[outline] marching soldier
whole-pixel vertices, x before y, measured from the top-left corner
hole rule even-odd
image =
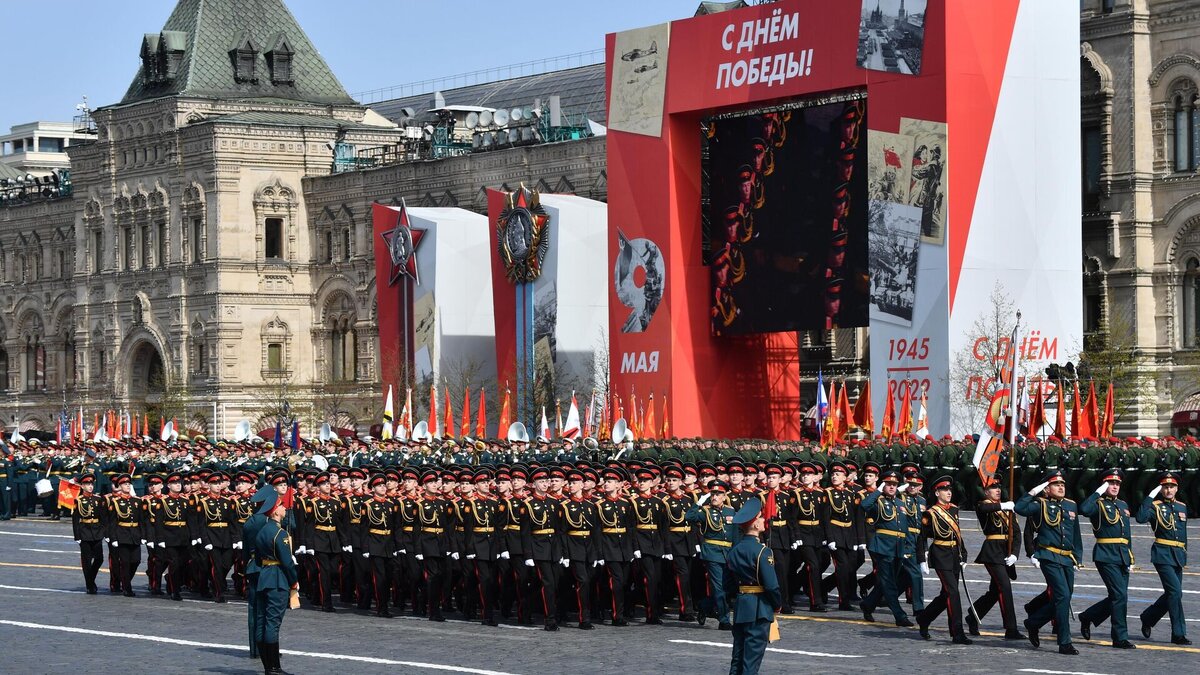
[[[266,516],[270,519],[257,530],[254,546],[257,562],[256,599],[254,605],[257,649],[267,674],[283,673],[280,663],[279,635],[284,614],[289,606],[289,593],[298,591],[298,574],[294,562],[291,538],[281,526],[288,510],[284,503],[283,498],[281,494],[275,499],[267,499],[257,513]]]
[[[775,620],[774,613],[782,606],[783,600],[770,550],[759,538],[767,527],[761,509],[761,502],[756,498],[750,498],[734,517],[733,524],[740,527],[742,536],[729,552],[727,564],[731,581],[737,585],[737,597],[733,611],[733,647],[730,675],[757,675],[769,640],[770,629]]]
[[[387,495],[386,474],[378,473],[371,476],[368,482],[372,497],[363,504],[361,525],[362,533],[360,539],[363,546],[359,554],[368,563],[376,606],[376,616],[386,618],[392,617],[388,607],[391,581],[391,560],[397,555],[399,538],[398,507]]]
[[[1187,506],[1177,500],[1178,478],[1173,472],[1160,473],[1158,486],[1151,490],[1143,502],[1135,520],[1140,523],[1150,523],[1155,538],[1151,548],[1151,560],[1157,571],[1163,586],[1164,593],[1141,613],[1141,633],[1148,640],[1154,626],[1165,614],[1169,613],[1172,633],[1171,642],[1178,645],[1190,645],[1191,641],[1186,636],[1186,625],[1182,602],[1182,569],[1187,563]]]
[[[173,473],[167,476],[168,493],[159,501],[153,536],[166,562],[166,573],[167,591],[173,601],[181,601],[180,588],[186,578],[187,564],[192,537],[192,502],[182,492],[182,476],[178,473]]]
[[[664,557],[672,562],[676,588],[680,604],[679,621],[691,621],[696,618],[692,612],[693,604],[691,593],[692,562],[697,550],[698,541],[694,529],[686,521],[687,512],[695,503],[694,498],[683,489],[684,469],[677,466],[669,466],[664,473],[666,480],[666,492],[661,498],[665,507],[667,531],[665,536]]]
[[[226,479],[223,473],[216,472],[208,476],[209,494],[200,496],[197,501],[195,515],[200,546],[206,554],[208,571],[213,586],[214,602],[225,603],[224,592],[225,582],[232,564],[233,552],[232,527],[237,517],[237,509],[223,494]]]
[[[718,629],[723,630],[733,630],[729,620],[725,582],[725,571],[727,556],[733,545],[736,531],[733,521],[736,512],[726,504],[726,494],[729,488],[728,483],[715,479],[708,486],[709,492],[701,497],[685,516],[688,521],[697,524],[700,539],[699,552],[707,573],[707,598],[697,614],[697,620],[702,627],[707,616],[718,618]]]
[[[425,595],[429,621],[445,622],[442,612],[443,594],[447,572],[448,530],[452,525],[453,515],[450,505],[446,502],[441,493],[442,484],[441,473],[435,469],[428,469],[422,475],[420,481],[425,492],[418,504],[416,529],[414,533],[413,555],[416,560],[422,563],[425,580]]]
[[[1047,474],[1045,481],[1032,489],[1015,504],[1015,512],[1031,519],[1035,530],[1036,559],[1049,588],[1051,602],[1039,608],[1029,615],[1025,622],[1029,640],[1036,647],[1040,646],[1038,630],[1054,618],[1058,644],[1060,654],[1075,655],[1079,652],[1072,644],[1070,631],[1071,597],[1073,592],[1075,568],[1082,555],[1082,542],[1077,516],[1076,504],[1065,496],[1066,487],[1062,471],[1055,468]],[[1047,496],[1039,497],[1044,490]]]
[[[1015,503],[1001,501],[1001,484],[993,479],[984,486],[984,499],[976,505],[976,513],[985,538],[974,562],[983,565],[989,575],[990,581],[988,591],[975,600],[973,613],[968,613],[965,618],[971,635],[979,636],[979,622],[995,604],[999,602],[1007,640],[1023,640],[1026,636],[1019,631],[1016,621],[1011,582],[1016,577],[1016,553],[1020,549],[1017,540],[1018,526],[1013,511]]]
[[[821,599],[820,552],[827,547],[823,519],[827,518],[827,496],[818,483],[818,468],[813,462],[803,462],[800,467],[801,487],[795,491],[796,502],[792,549],[798,551],[800,565],[791,565],[790,570],[800,566],[809,600],[809,611],[821,613],[827,611]],[[791,597],[785,593],[780,611],[783,615],[791,612]]]
[[[133,487],[128,474],[120,474],[114,478],[114,486],[117,491],[110,501],[110,508],[105,512],[108,516],[108,537],[117,560],[112,569],[117,575],[121,591],[125,597],[134,597],[132,581],[140,564],[140,547],[146,543],[146,511],[144,503],[137,497],[133,495]]]
[[[562,510],[566,528],[563,534],[564,555],[569,561],[569,569],[574,583],[578,605],[579,629],[592,630],[592,598],[594,571],[599,562],[596,545],[599,530],[596,503],[587,499],[584,494],[584,473],[576,468],[566,472],[567,486],[567,497],[563,503]]]
[[[622,494],[625,477],[619,468],[610,467],[603,470],[601,474],[604,496],[597,504],[597,515],[600,527],[598,542],[598,564],[606,569],[612,608],[612,625],[619,627],[628,625],[625,615],[625,592],[627,587],[630,561],[634,559],[633,513],[631,504]]]
[[[903,560],[900,590],[909,592],[914,613],[923,610],[925,606],[923,591],[923,572],[921,568],[926,542],[920,523],[928,504],[922,494],[923,480],[916,465],[911,463],[902,467],[902,478],[907,489],[899,493],[910,516],[908,532],[905,542],[905,556]]]
[[[306,537],[307,547],[313,551],[317,573],[314,582],[317,602],[325,613],[335,613],[332,598],[332,579],[339,566],[340,557],[344,552],[343,533],[349,531],[341,501],[332,495],[331,474],[323,472],[313,480],[318,494],[306,502],[304,519],[309,529]]]
[[[81,492],[76,499],[75,508],[72,514],[72,522],[74,541],[80,546],[82,571],[84,575],[87,594],[93,595],[97,594],[96,575],[104,562],[102,543],[105,537],[104,521],[107,517],[106,510],[106,500],[94,493],[95,483],[95,475],[85,475],[80,478]]]
[[[1085,640],[1091,640],[1091,625],[1098,625],[1111,616],[1112,647],[1130,650],[1137,647],[1128,640],[1127,617],[1129,571],[1134,561],[1131,544],[1130,508],[1119,496],[1122,482],[1121,469],[1112,469],[1106,473],[1099,487],[1079,505],[1079,514],[1090,518],[1095,537],[1093,560],[1107,590],[1107,596],[1079,614],[1080,631]]]
[[[662,567],[661,560],[670,560],[674,557],[664,551],[664,536],[667,522],[664,504],[653,493],[655,478],[654,472],[646,468],[641,468],[636,473],[638,491],[629,500],[634,516],[633,550],[634,564],[640,571],[640,582],[645,594],[646,623],[652,625],[661,624],[658,590]]]
[[[943,610],[947,610],[950,632],[954,644],[969,645],[973,642],[964,635],[962,619],[962,605],[958,587],[962,568],[967,563],[967,553],[958,519],[959,508],[951,502],[954,479],[949,476],[942,476],[935,481],[933,486],[937,502],[924,513],[921,518],[923,538],[931,542],[927,553],[921,551],[927,562],[921,563],[922,572],[935,571],[941,584],[940,594],[923,610],[918,612],[916,616],[921,637],[927,640],[931,639],[928,628],[932,622]]]
[[[497,588],[496,575],[496,565],[502,551],[503,542],[502,521],[499,501],[490,494],[489,484],[493,476],[491,470],[484,468],[474,474],[473,480],[476,487],[474,495],[466,499],[460,507],[465,529],[465,564],[470,566],[471,576],[478,586],[483,626],[498,626],[494,614],[494,606]],[[474,597],[468,590],[468,596]]]
[[[560,567],[569,562],[562,554],[559,532],[563,530],[562,525],[563,518],[561,504],[549,497],[548,492],[551,473],[547,468],[538,468],[531,474],[533,494],[524,501],[526,512],[521,531],[525,558],[524,563],[526,567],[536,570],[541,587],[546,631],[558,631],[557,614],[557,592]]]
[[[767,524],[767,529],[763,534],[763,543],[770,547],[776,575],[779,582],[783,604],[780,610],[780,614],[792,614],[791,593],[789,583],[791,552],[796,539],[794,530],[797,526],[799,501],[795,493],[781,490],[780,486],[784,471],[779,464],[770,464],[765,468],[767,489],[759,494]]]
[[[862,498],[847,485],[848,471],[847,463],[833,462],[830,466],[831,487],[826,489],[825,536],[834,567],[834,573],[830,576],[835,580],[839,596],[839,611],[855,611],[855,557],[863,540],[862,521],[859,516],[859,504]],[[821,591],[825,592],[824,580]]]
[[[905,503],[898,495],[899,480],[895,471],[889,470],[882,474],[879,485],[862,500],[861,508],[874,523],[876,532],[867,545],[877,574],[876,585],[863,600],[861,606],[865,621],[874,622],[873,612],[881,600],[887,603],[893,614],[897,626],[910,627],[914,625],[901,607],[899,600],[898,578],[901,572],[905,553],[905,541],[907,537],[911,515],[907,510]]]

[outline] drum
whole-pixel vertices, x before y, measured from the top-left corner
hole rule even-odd
[[[54,491],[50,480],[46,478],[42,478],[35,483],[35,488],[38,498],[44,498],[50,496]]]

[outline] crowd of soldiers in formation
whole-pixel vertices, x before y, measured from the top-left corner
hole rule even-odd
[[[1038,628],[1053,622],[1062,652],[1072,653],[1068,616],[1073,569],[1084,560],[1079,537],[1080,519],[1090,517],[1097,538],[1096,564],[1114,552],[1127,577],[1131,561],[1129,507],[1116,498],[1124,473],[1118,468],[1093,475],[1091,513],[1066,496],[1065,470],[1052,469],[1017,502],[1002,501],[1000,484],[981,486],[983,497],[976,506],[985,539],[974,561],[987,567],[991,585],[964,616],[957,586],[968,555],[951,495],[963,493],[958,477],[946,473],[930,482],[916,462],[892,466],[852,458],[855,452],[895,454],[896,448],[863,446],[827,463],[793,456],[783,461],[728,459],[693,462],[670,456],[641,460],[642,451],[624,443],[604,461],[565,458],[561,446],[543,462],[523,444],[465,447],[474,462],[454,463],[455,451],[438,458],[424,448],[357,453],[322,470],[310,466],[313,453],[261,474],[237,459],[228,471],[200,468],[145,475],[146,494],[138,496],[131,473],[112,474],[110,495],[95,491],[102,471],[77,478],[84,490],[71,514],[88,592],[97,593],[96,577],[108,548],[111,592],[134,596],[133,582],[145,549],[150,593],[179,600],[184,591],[223,602],[229,592],[246,595],[240,526],[253,511],[249,496],[263,483],[276,486],[290,510],[286,521],[300,573],[300,589],[312,608],[333,613],[341,605],[387,617],[400,610],[441,622],[449,611],[493,627],[502,618],[530,625],[538,615],[547,631],[572,622],[581,629],[671,618],[730,629],[729,603],[739,590],[724,584],[725,556],[738,538],[732,515],[751,498],[760,499],[768,525],[761,542],[769,547],[783,598],[780,613],[853,611],[874,622],[874,609],[886,603],[899,626],[913,626],[899,603],[910,601],[923,638],[938,615],[946,610],[954,642],[970,643],[963,630],[978,635],[980,618],[999,603],[1007,639],[1027,639],[1039,645]],[[1179,586],[1161,568],[1186,563],[1186,507],[1178,498],[1178,473],[1160,471],[1136,518],[1155,530],[1155,565],[1164,581],[1164,595],[1141,616],[1144,637],[1162,615],[1171,614],[1172,641],[1186,645]],[[1010,586],[1022,547],[1047,578],[1048,591],[1029,604],[1024,635],[1016,622]],[[1085,629],[1112,616],[1114,646],[1132,646],[1123,634],[1125,606],[1105,575],[1109,605],[1093,609]],[[922,578],[932,572],[939,578],[939,595],[925,603]],[[1027,516],[1024,542],[1013,512]],[[1113,517],[1124,536],[1107,536]],[[273,448],[255,446],[259,461]],[[858,574],[870,556],[871,573]],[[1171,498],[1155,498],[1166,485]]]

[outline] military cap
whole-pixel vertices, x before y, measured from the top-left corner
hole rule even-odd
[[[873,473],[877,475],[881,473],[882,469],[878,463],[872,461],[868,461],[863,463],[862,468],[862,473],[865,474],[869,473]]]
[[[1115,467],[1104,472],[1104,476],[1102,480],[1105,482],[1122,482],[1123,478],[1123,471],[1119,468],[1115,468]]]
[[[288,480],[288,474],[282,470],[277,470],[269,475],[266,482],[271,485],[287,484]]]
[[[557,466],[547,467],[548,477],[553,478],[565,478],[565,472],[563,468]]]
[[[550,473],[548,469],[544,467],[539,467],[534,469],[530,475],[530,480],[534,481],[542,479],[550,479]]]
[[[1065,483],[1064,473],[1059,469],[1055,469],[1048,472],[1045,476],[1044,482],[1050,484],[1061,483]]]
[[[588,468],[583,470],[583,473],[585,481],[591,480],[594,483],[599,482],[599,478],[596,472],[592,469]]]
[[[1178,485],[1178,478],[1176,474],[1167,470],[1166,472],[1161,472],[1158,477],[1158,483],[1160,486],[1171,485]]]
[[[84,474],[79,478],[78,483],[82,485],[89,484],[94,484],[96,480],[95,476],[91,474]]]
[[[685,474],[694,476],[698,476],[699,472],[698,468],[695,464],[689,463],[682,463],[681,468]]]
[[[357,479],[361,480],[366,478],[366,473],[362,469],[358,468],[354,468],[349,471],[349,478],[353,479]]]
[[[130,475],[122,473],[115,476],[112,480],[113,485],[119,486],[130,483],[131,479]]]
[[[523,480],[527,480],[529,476],[529,469],[523,465],[519,464],[513,466],[510,470],[511,477],[514,479],[519,478]]]
[[[762,507],[761,501],[757,497],[753,497],[748,500],[734,516],[732,522],[736,525],[743,525],[752,522],[760,514]]]
[[[458,478],[457,472],[448,469],[440,471],[440,476],[443,482],[457,482]]]
[[[710,492],[727,493],[730,489],[729,483],[719,480],[714,480],[709,482],[707,487]]]
[[[899,485],[899,477],[896,471],[892,470],[887,470],[882,473],[880,477],[880,482],[885,483],[890,483],[894,485]]]
[[[402,480],[409,480],[418,481],[421,475],[414,468],[406,467],[401,470],[400,476]]]
[[[912,473],[919,473],[920,469],[919,465],[913,462],[907,462],[902,464],[900,468],[902,473],[906,476]]]
[[[601,471],[601,478],[605,480],[610,480],[623,481],[624,477],[620,469],[615,467],[608,467]]]
[[[830,473],[835,473],[840,472],[844,474],[848,472],[845,463],[839,461],[835,461],[830,463],[829,468]]]
[[[330,481],[330,472],[320,472],[313,480],[313,485],[319,485],[327,483]]]
[[[481,468],[474,473],[471,480],[476,484],[486,482],[492,479],[494,475],[491,469]]]
[[[206,482],[210,484],[216,484],[221,482],[227,478],[223,473],[218,471],[209,474],[206,479]]]
[[[502,468],[497,471],[495,477],[497,481],[511,481],[511,476],[509,468]]]
[[[948,489],[953,489],[954,479],[948,475],[943,475],[935,480],[933,486],[933,490]]]
[[[385,474],[381,473],[373,473],[370,477],[368,481],[368,487],[373,488],[379,485],[385,484],[387,479]]]
[[[857,472],[860,469],[856,461],[847,459],[842,462],[842,463],[845,468],[847,473]]]
[[[162,485],[164,482],[162,475],[154,474],[149,476],[147,480],[149,485]]]
[[[667,468],[664,472],[664,476],[667,478],[677,478],[681,480],[684,478],[684,472],[680,467],[672,466]]]
[[[812,462],[806,461],[802,462],[799,468],[799,473],[802,475],[815,475],[818,471],[816,465]]]
[[[584,481],[584,474],[580,469],[571,468],[565,472],[565,476],[566,480],[571,481]]]

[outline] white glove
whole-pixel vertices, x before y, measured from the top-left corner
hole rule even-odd
[[[242,542],[235,542],[231,545],[233,549],[239,549],[239,551],[242,547]],[[162,544],[159,545],[162,546]]]
[[[636,549],[633,553],[635,559],[641,559],[642,555],[641,551]]]
[[[343,552],[351,552],[352,547],[350,546],[343,546],[342,549]]]
[[[500,558],[505,560],[509,560],[510,558],[510,552],[508,551],[502,551],[500,554]]]
[[[923,575],[927,575],[930,573],[930,569],[927,563],[923,562],[920,565],[920,569]]]
[[[1034,567],[1040,569],[1040,563],[1039,559],[1035,558],[1030,558],[1030,560]]]
[[[701,547],[698,543],[696,546],[695,544],[695,549],[696,553],[700,553],[701,551]]]
[[[666,553],[668,554],[663,554],[662,558],[665,560],[669,561],[673,561],[673,554],[672,554]]]
[[[81,540],[80,539],[76,539],[73,541],[77,544],[80,544],[81,542]]]
[[[113,541],[112,540],[111,545],[115,548],[119,547],[119,542],[117,541]]]
[[[697,506],[702,506],[711,498],[711,493],[707,493],[702,495],[697,502]]]
[[[793,550],[797,550],[803,544],[799,541],[794,541],[791,546],[792,551]]]
[[[147,541],[144,539],[140,539],[141,545],[146,545]]]
[[[191,544],[194,545],[199,545],[201,542],[201,538],[197,538],[192,540]]]
[[[362,555],[363,558],[369,558],[369,552],[364,552]]]
[[[1004,501],[1006,502],[1001,502],[1000,507],[1000,511],[1014,511],[1015,507],[1015,502],[1009,501]]]
[[[831,541],[827,543],[827,545],[830,551],[836,551],[837,547],[836,542]]]
[[[967,564],[967,562],[965,561],[960,561],[960,567],[961,569],[965,569],[965,567]]]
[[[908,488],[908,484],[906,483],[902,483],[904,484],[900,484],[897,488],[897,494],[901,494],[905,492]]]
[[[1108,485],[1107,481],[1101,483],[1095,491],[1096,495],[1102,494],[1108,490]]]
[[[103,540],[103,541],[105,544],[109,544],[110,543],[110,539],[107,537],[106,536]]]
[[[1158,496],[1161,490],[1162,486],[1160,485],[1154,488],[1150,491],[1148,496],[1152,499]]]
[[[415,557],[415,559],[419,561],[423,561],[424,557],[423,554],[416,554]]]
[[[301,545],[296,549],[296,553],[299,555],[304,555],[306,551],[306,546]]]
[[[1036,496],[1042,492],[1049,484],[1048,482],[1043,482],[1030,490],[1028,494],[1032,496]]]
[[[452,552],[450,555],[451,558],[456,561],[460,559],[460,554],[457,552]]]
[[[473,560],[477,558],[476,554],[468,554],[466,557],[467,560]]]
[[[603,562],[598,560],[597,561],[593,561],[592,566],[594,568],[598,566]]]
[[[213,546],[210,544],[208,544],[204,546],[205,551],[209,551],[213,550]]]
[[[867,545],[865,544],[861,544],[857,546],[860,551],[867,551]]]
[[[566,558],[562,558],[564,559],[560,559],[559,563],[565,568],[569,567],[570,561]]]
[[[596,561],[595,560],[594,566],[604,566],[605,564],[605,560],[601,559]]]
[[[406,549],[399,549],[398,554],[405,554],[406,556],[407,552]]]
[[[399,551],[395,551],[397,552],[393,552],[393,557],[398,557],[400,553]]]
[[[530,567],[534,567],[535,565],[534,560],[532,559],[525,559],[524,564],[525,566]]]
[[[298,562],[295,557],[296,556],[292,556],[293,564],[298,564]]]
[[[1016,566],[1017,557],[1014,555],[1010,555],[1004,558],[1004,564],[1007,566]]]

